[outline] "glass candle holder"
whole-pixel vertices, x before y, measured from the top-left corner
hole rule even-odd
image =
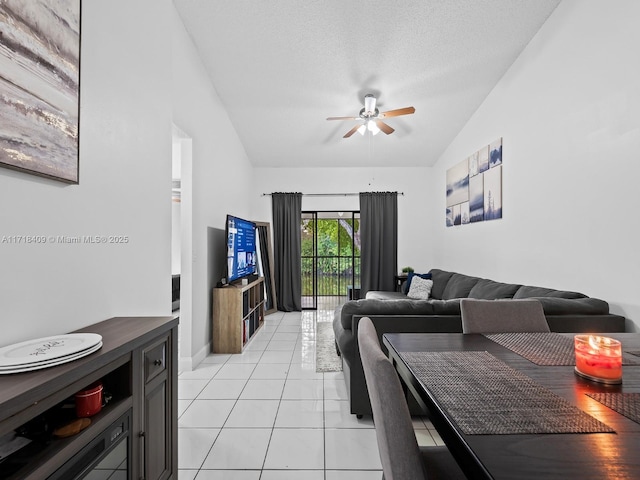
[[[594,335],[575,335],[574,340],[575,353],[576,361],[575,372],[579,375],[590,380],[608,384],[618,384],[622,382],[622,353],[621,342],[611,338]]]

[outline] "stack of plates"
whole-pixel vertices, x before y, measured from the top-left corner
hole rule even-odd
[[[102,338],[100,334],[86,333],[72,333],[31,340],[0,348],[0,374],[6,374],[26,372],[50,367],[66,363],[86,356],[96,351],[102,347]]]

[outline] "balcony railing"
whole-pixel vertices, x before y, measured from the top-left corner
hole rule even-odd
[[[302,256],[302,296],[312,296],[316,293],[318,297],[327,296],[347,296],[347,286],[354,286],[359,287],[360,279],[360,258],[329,256],[325,256],[317,257],[317,271],[314,271],[314,258]],[[318,280],[314,285],[314,278]]]

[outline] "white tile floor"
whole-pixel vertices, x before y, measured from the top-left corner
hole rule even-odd
[[[266,317],[265,324],[241,355],[212,354],[192,372],[181,373],[179,377],[178,434],[179,480],[379,480],[382,475],[373,423],[370,417],[359,420],[350,414],[343,373],[315,373],[315,321],[331,321],[333,311],[292,313],[277,312]],[[417,439],[421,445],[443,444],[427,419],[413,418]]]

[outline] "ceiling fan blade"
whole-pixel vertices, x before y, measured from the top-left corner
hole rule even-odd
[[[385,118],[392,117],[409,114],[413,114],[415,112],[415,108],[411,106],[412,107],[407,107],[399,109],[392,110],[385,112],[381,112],[379,115],[380,118]]]
[[[329,117],[325,119],[327,120],[357,120],[361,119],[358,117],[346,116],[344,117]]]
[[[354,134],[358,129],[361,125],[356,125],[348,132],[343,136],[343,138],[347,138]]]
[[[394,129],[385,123],[380,120],[376,120],[376,124],[381,131],[388,135],[394,132]]]

